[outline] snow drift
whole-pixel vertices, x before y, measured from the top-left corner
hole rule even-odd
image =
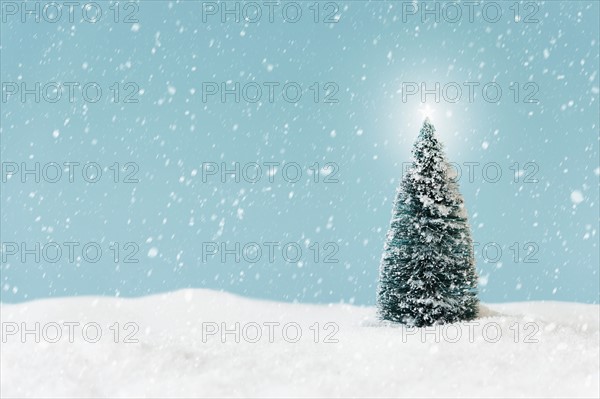
[[[573,303],[533,302],[489,305],[482,307],[479,319],[472,323],[460,323],[423,329],[413,329],[376,321],[374,308],[345,305],[315,305],[280,303],[248,299],[210,290],[184,290],[166,294],[132,299],[100,297],[79,297],[41,300],[20,304],[2,304],[1,397],[373,397],[599,397],[599,306]]]

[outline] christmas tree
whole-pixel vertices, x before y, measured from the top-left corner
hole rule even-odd
[[[442,144],[436,139],[434,126],[426,119],[413,149],[413,161],[408,171],[403,177],[395,200],[390,230],[388,232],[380,268],[380,279],[377,298],[379,315],[382,319],[419,327],[468,320],[476,318],[478,306],[476,287],[477,279],[471,234],[463,199],[459,191],[457,182],[451,178],[449,165],[445,158]]]

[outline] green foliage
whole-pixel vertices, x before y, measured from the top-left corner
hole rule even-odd
[[[478,303],[476,288],[477,280],[471,234],[463,199],[459,192],[458,185],[449,175],[450,169],[444,155],[442,144],[436,139],[434,126],[426,119],[413,149],[413,162],[408,172],[404,175],[397,193],[391,222],[380,267],[380,279],[377,299],[379,316],[383,319],[419,327],[474,319],[477,315]]]

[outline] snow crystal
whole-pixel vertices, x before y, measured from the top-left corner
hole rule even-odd
[[[571,200],[574,204],[578,204],[584,201],[584,197],[580,190],[574,190],[571,194],[570,196]]]
[[[549,58],[550,54],[549,50],[548,49],[544,49],[543,51],[543,55],[544,59],[545,59]]]
[[[155,258],[158,254],[158,249],[155,247],[153,247],[149,249],[147,256],[150,258]]]

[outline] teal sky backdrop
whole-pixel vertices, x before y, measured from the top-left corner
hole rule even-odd
[[[411,3],[386,1],[319,2],[319,23],[314,23],[314,2],[297,2],[303,13],[298,23],[284,22],[279,6],[270,23],[264,6],[260,23],[236,22],[230,15],[224,24],[219,15],[203,15],[203,1],[139,1],[137,8],[99,0],[104,16],[96,23],[86,22],[76,10],[73,24],[65,15],[57,23],[22,21],[2,0],[1,49],[1,77],[3,88],[1,107],[0,154],[5,169],[7,163],[96,162],[106,169],[99,183],[86,183],[77,168],[73,184],[64,176],[58,183],[21,181],[19,174],[1,183],[1,238],[5,257],[1,266],[1,301],[18,302],[48,297],[81,295],[138,296],[188,287],[219,289],[247,296],[285,301],[374,303],[379,264],[397,185],[426,112],[430,115],[451,161],[462,166],[460,186],[467,205],[475,242],[482,301],[554,300],[599,303],[598,201],[599,165],[599,3],[595,1],[495,2],[503,12],[498,22],[487,22],[479,6],[471,23],[466,15],[456,22],[409,14]],[[219,255],[202,260],[204,242],[235,243],[298,242],[303,250],[302,262],[287,263],[278,251],[271,263],[264,252],[259,262],[221,262]],[[215,175],[202,179],[202,163],[295,162],[304,170],[298,183],[286,182],[279,167],[271,183],[265,175],[257,183],[222,181]],[[98,242],[104,252],[99,262],[68,261],[66,254],[56,263],[6,255],[6,243]],[[56,103],[6,93],[24,83],[31,89],[36,82],[96,82],[104,91],[98,103],[87,102],[76,89],[73,103],[65,95]],[[262,101],[254,103],[212,96],[203,102],[203,82],[278,82],[273,103],[264,91]],[[411,83],[448,87],[445,100],[402,94]],[[136,242],[138,263],[113,262],[110,243]],[[113,182],[110,165],[136,162],[138,183]],[[309,167],[335,162],[337,182],[315,182]],[[303,87],[303,97],[295,104],[281,99],[281,86],[292,81]],[[499,102],[486,102],[481,88],[492,81],[503,90]],[[336,243],[338,263],[323,263],[326,243]],[[123,103],[127,83],[138,85],[137,103]],[[503,175],[494,184],[495,168],[482,175],[483,164],[498,164]],[[325,103],[324,91],[337,86],[336,103]],[[465,89],[458,101],[451,103],[456,85]],[[470,102],[466,82],[478,83]],[[470,180],[466,164],[480,163]],[[118,104],[113,98],[115,81],[121,89]],[[335,9],[337,23],[322,22]],[[319,262],[313,260],[315,242],[321,250]],[[121,21],[132,11],[136,24]],[[524,102],[534,88],[536,102]],[[314,101],[314,82],[319,88],[319,102]],[[119,22],[114,22],[114,8],[120,8]],[[515,102],[515,84],[521,89]]]

